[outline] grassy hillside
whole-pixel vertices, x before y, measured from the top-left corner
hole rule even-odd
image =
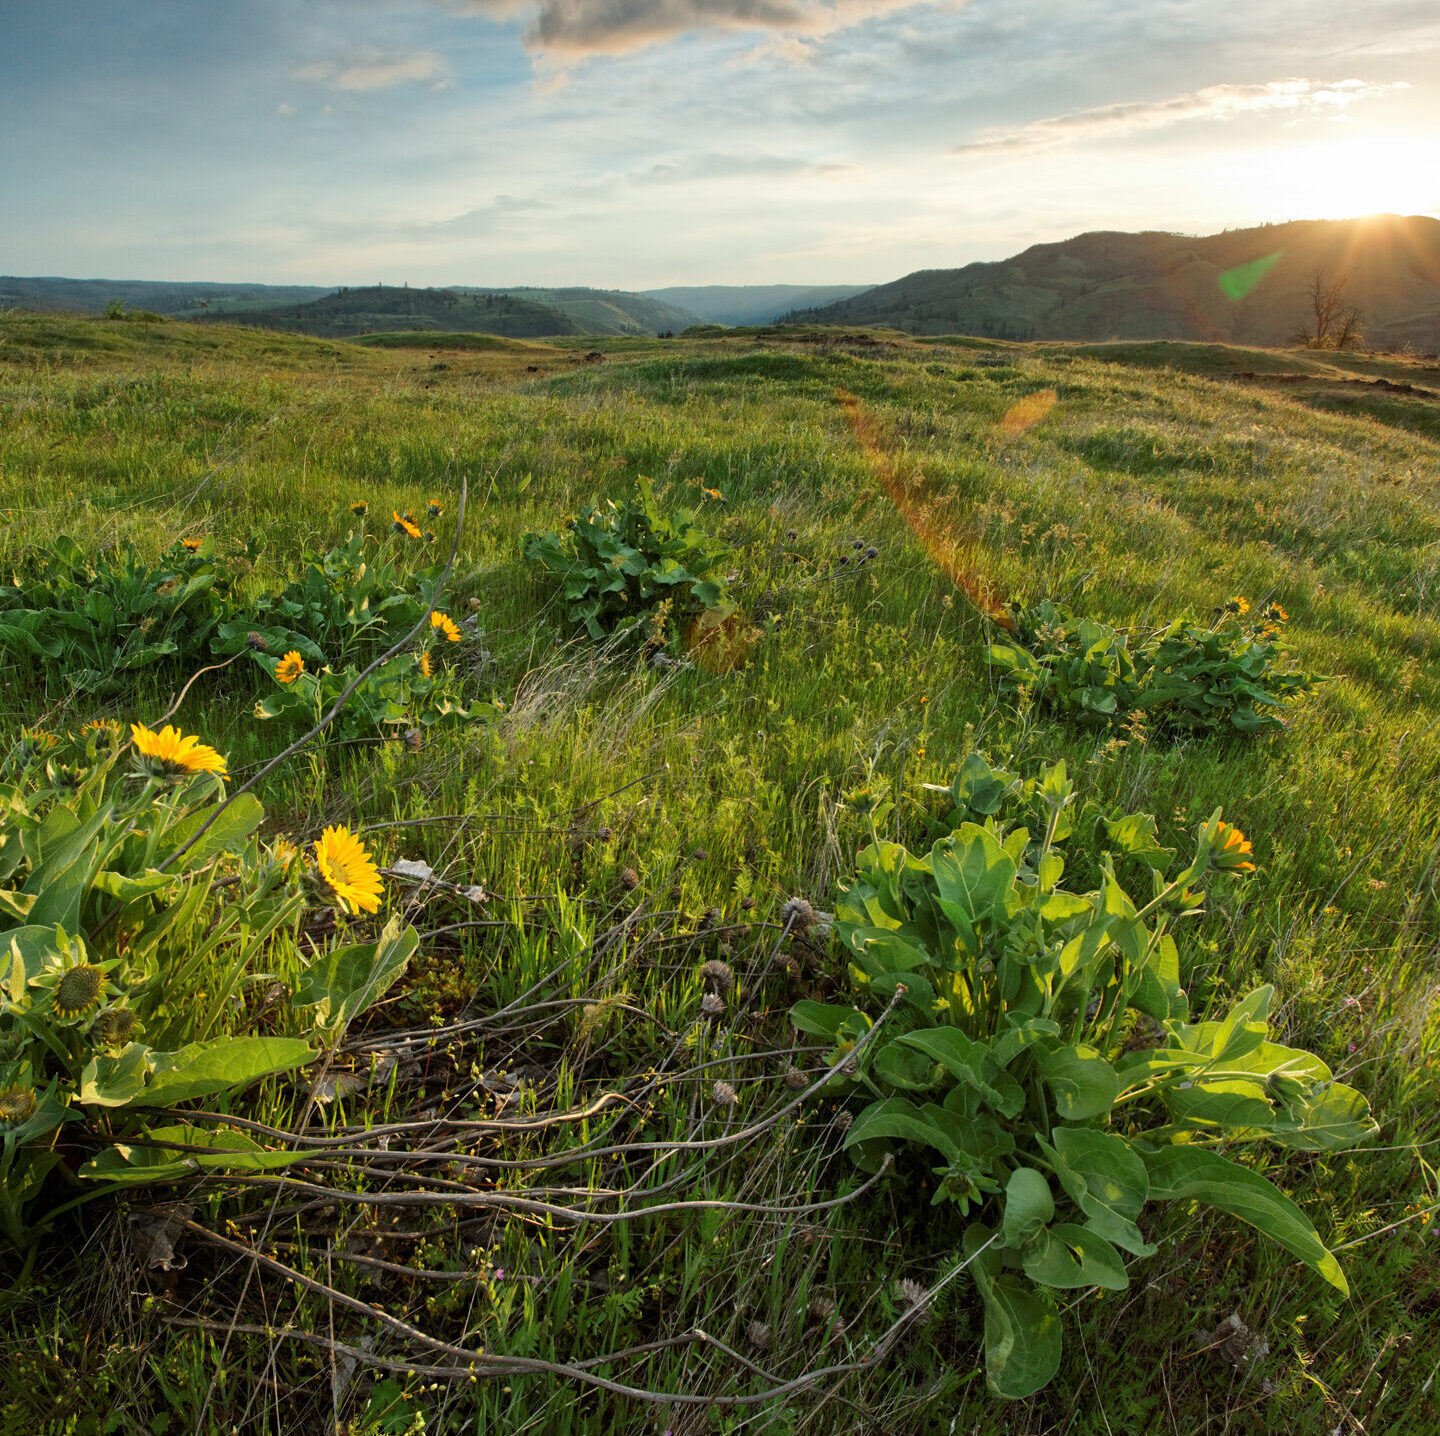
[[[504,703],[481,723],[312,744],[263,780],[264,844],[348,824],[388,870],[422,860],[447,887],[387,876],[380,914],[348,918],[314,898],[223,1011],[239,1032],[297,1033],[296,968],[400,915],[421,935],[407,972],[313,1069],[225,1098],[229,1140],[276,1148],[289,1130],[309,1153],[302,1167],[181,1173],[60,1216],[29,1265],[12,1253],[1,1297],[0,1429],[77,1432],[735,1432],[1040,1433],[1427,1432],[1440,1425],[1435,1251],[1440,831],[1440,374],[1423,364],[1199,345],[1007,344],[801,328],[708,339],[606,341],[604,363],[563,344],[491,344],[466,352],[346,344],[218,324],[148,326],[0,315],[0,572],[27,571],[62,533],[90,556],[130,541],[150,561],[181,537],[208,543],[239,598],[274,593],[317,554],[365,529],[369,562],[424,566],[449,552],[464,475],[470,500],[444,605],[463,631],[443,652],[467,701]],[[865,810],[881,794],[880,836],[924,851],[950,803],[938,793],[972,752],[1029,776],[1060,758],[1088,801],[1156,817],[1158,842],[1185,851],[1216,806],[1254,843],[1255,875],[1206,880],[1206,909],[1178,927],[1179,973],[1197,1018],[1271,982],[1281,1040],[1314,1052],[1371,1101],[1381,1135],[1353,1149],[1307,1153],[1240,1141],[1232,1149],[1294,1199],[1345,1267],[1349,1299],[1236,1218],[1183,1202],[1145,1208],[1151,1258],[1127,1257],[1129,1290],[1063,1293],[1064,1361],[1054,1382],[1018,1406],[986,1394],[980,1304],[960,1262],[966,1217],[931,1200],[932,1161],[910,1156],[872,1183],[841,1149],[857,1097],[794,1098],[832,1053],[786,1020],[796,1000],[841,1001],[851,982],[837,936],[784,913],[796,897],[828,916],[870,836]],[[1157,625],[1186,612],[1207,623],[1233,596],[1283,605],[1295,664],[1328,677],[1274,735],[1174,738],[1141,724],[1097,732],[1005,695],[986,653],[997,633],[966,592],[994,601],[1053,598],[1112,625]],[[522,561],[521,536],[633,493],[638,476],[732,547],[720,569],[738,606],[733,667],[590,641],[567,622],[557,586]],[[69,673],[11,657],[0,688],[6,731],[161,719],[194,669],[154,665],[102,698],[75,694]],[[279,686],[245,652],[186,689],[172,721],[225,754],[238,783],[289,741],[254,712]],[[68,1129],[47,1189],[63,1202],[116,1112]],[[434,541],[391,533],[390,512],[429,513]],[[475,1350],[512,1364],[478,1379],[460,1371]],[[231,869],[202,877],[223,904]],[[1098,870],[1082,844],[1073,877]]]
[[[530,287],[514,287],[495,291],[549,306],[573,319],[580,332],[597,334],[644,335],[656,336],[662,333],[676,333],[702,320],[695,313],[642,294],[577,287],[553,289]],[[459,287],[456,292],[478,292]]]
[[[883,325],[918,334],[965,333],[1012,339],[1177,339],[1274,346],[1287,344],[1311,315],[1307,291],[1318,270],[1332,283],[1347,277],[1346,302],[1360,307],[1369,344],[1390,349],[1440,350],[1440,219],[1380,216],[1364,220],[1295,222],[1202,237],[1162,233],[1090,233],[1061,243],[1036,245],[1011,259],[950,270],[921,271],[839,303],[812,309],[800,318],[822,324]]]
[[[445,290],[378,287],[358,289],[343,288],[306,304],[214,316],[215,322],[230,322],[322,337],[351,337],[375,332],[422,331],[481,332],[515,339],[583,333],[582,325],[548,305],[505,294],[464,295]]]

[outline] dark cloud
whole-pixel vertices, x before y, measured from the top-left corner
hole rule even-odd
[[[671,40],[688,33],[710,30],[735,31],[763,31],[796,37],[814,37],[829,34],[899,10],[932,7],[938,2],[955,9],[964,0],[437,0],[451,11],[501,21],[526,18],[525,43],[530,52],[562,61],[597,54],[619,54]]]

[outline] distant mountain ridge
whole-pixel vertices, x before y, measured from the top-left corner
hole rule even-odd
[[[208,322],[237,323],[329,338],[357,337],[364,334],[403,331],[429,331],[455,333],[481,333],[510,338],[558,337],[586,332],[577,322],[554,307],[505,294],[492,293],[461,294],[448,290],[382,286],[343,288],[300,305],[213,315]]]
[[[207,313],[305,303],[331,293],[336,286],[278,286],[254,283],[187,282],[0,276],[0,306],[83,314],[99,314],[113,301],[175,318],[199,318]]]
[[[722,285],[678,286],[641,291],[642,296],[690,311],[705,322],[733,325],[756,325],[772,323],[788,311],[829,304],[869,290],[869,285],[839,285],[817,286],[777,284],[733,286]]]
[[[1347,277],[1345,300],[1362,310],[1367,344],[1379,347],[1440,351],[1440,219],[1386,215],[1347,221],[1299,221],[1198,237],[1167,233],[1092,232],[1062,242],[1036,245],[1007,260],[971,264],[959,269],[919,271],[842,301],[787,314],[787,320],[826,324],[884,326],[918,334],[958,333],[1013,340],[1177,339],[1275,347],[1288,345],[1311,315],[1307,290],[1320,271],[1330,283]]]

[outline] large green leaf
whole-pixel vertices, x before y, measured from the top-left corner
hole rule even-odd
[[[242,1088],[262,1077],[303,1066],[318,1054],[307,1042],[295,1038],[246,1036],[220,1038],[188,1045],[174,1052],[152,1052],[152,1081],[125,1106],[167,1106],[177,1102]]]
[[[81,1178],[141,1185],[182,1178],[203,1169],[275,1170],[316,1155],[312,1152],[289,1148],[268,1151],[244,1133],[176,1125],[147,1129],[145,1137],[159,1146],[144,1142],[121,1142],[105,1148],[78,1169]]]
[[[1156,1249],[1145,1242],[1134,1222],[1150,1194],[1150,1181],[1145,1164],[1120,1135],[1083,1128],[1054,1128],[1048,1150],[1056,1160],[1056,1173],[1068,1194],[1087,1216],[1090,1228],[1113,1243],[1138,1256],[1150,1256]]]
[[[1041,1298],[1022,1276],[1003,1270],[1000,1253],[995,1246],[982,1250],[991,1233],[978,1223],[965,1231],[964,1250],[971,1259],[968,1268],[980,1293],[985,1311],[984,1334],[987,1384],[994,1393],[1006,1399],[1022,1399],[1034,1394],[1051,1380],[1058,1368],[1063,1347],[1059,1314]]]
[[[1033,1168],[1021,1166],[1012,1173],[1006,1186],[1002,1223],[1002,1229],[1005,1245],[1014,1250],[1019,1250],[1038,1236],[1054,1216],[1054,1201],[1047,1181],[1042,1173]]]
[[[1145,1158],[1152,1198],[1159,1200],[1191,1199],[1205,1202],[1240,1218],[1273,1239],[1347,1296],[1350,1289],[1337,1260],[1326,1248],[1305,1213],[1264,1177],[1207,1149],[1187,1144],[1168,1147]]]
[[[82,1071],[79,1100],[84,1104],[112,1107],[126,1106],[142,1091],[149,1071],[149,1048],[138,1042],[130,1042],[119,1054],[95,1054]]]
[[[930,859],[936,888],[942,900],[959,908],[973,923],[1002,908],[1013,887],[1017,871],[1015,862],[993,834],[973,823],[963,823],[955,833],[938,841],[931,850]]]
[[[264,819],[264,808],[252,794],[245,793],[231,800],[212,826],[185,852],[183,861],[188,868],[198,866],[219,852],[236,851]],[[179,850],[200,828],[214,810],[207,806],[200,809],[173,827],[166,833],[157,856],[162,859]]]
[[[1318,1151],[1352,1146],[1375,1137],[1378,1131],[1367,1100],[1353,1088],[1341,1083],[1329,1083],[1302,1105],[1298,1104],[1291,1110],[1301,1120],[1298,1128],[1277,1132],[1276,1137],[1284,1146],[1299,1150]]]
[[[887,1098],[869,1105],[852,1124],[842,1145],[848,1149],[860,1143],[881,1139],[894,1139],[918,1142],[939,1149],[951,1163],[959,1158],[961,1150],[941,1123],[931,1120],[906,1098]]]
[[[412,927],[401,928],[399,916],[392,917],[375,943],[345,946],[323,955],[304,970],[293,992],[292,1006],[315,1006],[314,1021],[316,1028],[332,1035],[342,1032],[352,1019],[376,1001],[398,977],[418,946],[418,935]]]
[[[1119,1092],[1119,1080],[1114,1068],[1095,1049],[1085,1046],[1073,1047],[1065,1044],[1043,1054],[1038,1061],[1041,1074],[1051,1089],[1056,1111],[1063,1121],[1081,1121],[1105,1114],[1111,1109]]]
[[[1017,1115],[1024,1105],[1024,1093],[1017,1082],[991,1061],[989,1047],[968,1037],[957,1029],[948,1027],[929,1029],[906,1034],[897,1041],[921,1052],[942,1065],[950,1075],[978,1092],[989,1105],[1009,1118]]]
[[[1124,1290],[1128,1283],[1122,1260],[1113,1245],[1095,1231],[1071,1223],[1057,1223],[1045,1229],[1023,1255],[1023,1269],[1035,1282],[1061,1289],[1074,1289],[1098,1286],[1111,1290]]]

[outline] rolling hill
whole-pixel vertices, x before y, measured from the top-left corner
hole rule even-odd
[[[1198,238],[1170,233],[1094,232],[1059,243],[1037,245],[1008,260],[914,273],[856,296],[786,317],[814,323],[885,326],[917,334],[962,333],[1013,340],[1172,339],[1271,346],[1289,344],[1311,312],[1307,291],[1318,271],[1330,282],[1347,278],[1345,301],[1361,308],[1367,343],[1382,348],[1440,349],[1440,219],[1384,215],[1358,220],[1292,222]]]
[[[213,316],[211,322],[232,322],[328,338],[352,337],[374,332],[423,331],[486,333],[511,338],[553,337],[588,332],[579,323],[552,306],[501,293],[462,294],[447,290],[378,286],[363,288],[343,288],[308,303],[263,310]]]
[[[604,290],[585,287],[547,288],[520,286],[491,290],[479,290],[464,286],[452,286],[452,292],[463,294],[503,294],[548,306],[571,318],[583,333],[641,336],[680,332],[705,320],[701,314],[638,293]]]

